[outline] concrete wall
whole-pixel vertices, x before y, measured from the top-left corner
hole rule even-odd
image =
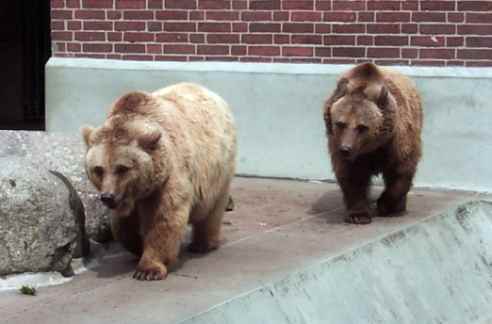
[[[338,75],[350,67],[342,65],[232,63],[216,63],[136,62],[84,59],[52,58],[47,65],[47,131],[77,132],[82,124],[99,124],[104,120],[107,109],[114,99],[127,91],[138,89],[150,91],[179,81],[191,81],[201,83],[223,96],[233,108],[239,131],[238,173],[259,176],[316,179],[333,179],[327,153],[321,104],[334,87]],[[492,98],[492,68],[451,68],[399,67],[401,71],[413,77],[422,93],[425,113],[424,130],[424,157],[417,176],[416,185],[486,191],[492,191],[492,171],[489,161],[492,157],[492,113],[490,109]]]

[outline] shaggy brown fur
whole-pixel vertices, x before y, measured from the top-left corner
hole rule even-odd
[[[205,252],[218,247],[222,217],[229,199],[229,186],[234,174],[236,147],[236,136],[234,122],[228,106],[219,96],[204,88],[194,84],[182,83],[152,93],[134,92],[121,97],[114,105],[104,125],[97,129],[83,128],[83,136],[87,145],[86,166],[88,177],[101,193],[101,200],[113,210],[112,225],[113,234],[128,250],[141,256],[134,277],[141,280],[160,280],[167,276],[167,267],[176,262],[180,245],[188,223],[193,225],[193,235],[190,250],[197,252]]]
[[[382,173],[386,188],[376,203],[379,216],[387,216],[397,214],[406,210],[406,196],[411,187],[421,155],[422,110],[420,97],[414,83],[408,78],[394,70],[378,67],[370,62],[357,66],[342,75],[333,94],[326,101],[324,109],[324,118],[327,131],[329,149],[334,173],[343,193],[345,203],[348,210],[347,223],[366,224],[371,222],[368,195],[371,176]]]

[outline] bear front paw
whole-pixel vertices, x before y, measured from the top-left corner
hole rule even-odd
[[[192,242],[188,247],[188,251],[192,253],[203,254],[215,250],[219,247],[220,243],[217,241],[211,241],[207,242]]]
[[[167,273],[167,268],[163,265],[159,266],[143,267],[138,266],[133,276],[133,278],[139,280],[153,281],[154,280],[163,280],[167,277],[168,271]]]
[[[370,212],[365,211],[363,212],[352,212],[345,218],[345,222],[352,224],[359,224],[361,225],[366,224],[370,224],[372,221],[372,219],[369,213]]]
[[[401,216],[406,210],[406,198],[400,199],[399,201],[395,201],[382,197],[377,200],[377,207],[378,215],[382,217],[392,217]]]

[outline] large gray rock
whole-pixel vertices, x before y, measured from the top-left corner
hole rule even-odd
[[[83,209],[77,208],[77,198],[61,178],[35,165],[16,158],[0,158],[0,275],[25,272],[58,271],[69,276],[71,269],[70,264],[74,253],[81,237],[80,228],[78,221],[82,218]]]
[[[62,133],[30,132],[24,131],[0,131],[0,158],[4,158],[8,159],[19,158],[30,163],[38,165],[40,170],[44,169],[49,170],[58,171],[70,181],[76,190],[82,201],[85,208],[85,213],[86,217],[85,224],[88,237],[99,242],[104,242],[111,239],[110,222],[110,211],[102,205],[95,190],[88,180],[86,176],[83,164],[85,149],[81,136]]]

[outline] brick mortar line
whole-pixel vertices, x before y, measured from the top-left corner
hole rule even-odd
[[[267,21],[225,21],[215,20],[211,21],[199,20],[193,20],[167,19],[163,20],[155,19],[150,20],[138,19],[108,19],[86,18],[76,18],[72,19],[52,19],[52,23],[62,23],[65,25],[69,22],[104,22],[109,23],[122,22],[129,23],[133,22],[154,23],[186,23],[190,24],[194,23],[209,24],[252,24],[267,25],[271,24],[276,25],[281,25],[285,24],[294,25],[311,25],[315,26],[319,25],[336,26],[359,25],[371,26],[374,25],[380,25],[384,26],[397,24],[402,25],[414,25],[419,26],[438,25],[462,27],[463,26],[471,26],[475,27],[480,26],[492,26],[492,23],[482,22],[436,22],[438,21],[402,22],[397,21],[393,22],[371,22],[365,21],[361,22],[353,21],[348,22],[340,21],[316,21],[302,22],[298,21],[292,22],[287,22],[287,21],[271,23]]]
[[[307,56],[299,57],[288,57],[276,56],[272,57],[268,56],[233,56],[235,62],[236,61],[257,61],[261,59],[261,61],[273,61],[277,62],[281,61],[288,62],[304,61],[305,62],[328,62],[330,63],[338,61],[353,62],[374,61],[397,62],[424,63],[439,63],[430,65],[444,66],[444,64],[454,66],[473,66],[478,64],[481,66],[491,66],[492,63],[475,59],[466,60],[457,58],[447,59],[430,59],[416,58],[412,59],[404,58],[364,58],[342,57],[311,57]],[[175,57],[184,57],[187,55],[153,55],[146,53],[119,53],[115,54],[109,53],[72,53],[56,52],[62,56],[76,57],[91,56],[100,56],[104,57],[113,56],[125,57],[132,56],[147,57],[147,58],[159,56],[172,58]],[[187,56],[188,60],[203,59],[208,57],[213,59],[213,55],[204,56],[198,55]],[[214,57],[226,57],[222,55],[217,55]]]
[[[251,55],[248,54],[244,55],[220,54],[205,54],[209,56],[221,56],[234,58],[241,57],[246,58],[265,57],[284,58],[288,59],[297,58],[327,58],[342,59],[365,60],[409,60],[432,61],[460,61],[467,62],[478,61],[476,62],[484,61],[488,62],[490,60],[486,58],[471,58],[469,59],[456,57],[457,50],[453,49],[455,56],[454,58],[424,58],[420,57],[412,58],[406,58],[401,56],[395,57],[367,57],[367,55],[363,57],[337,56],[318,56],[314,54],[311,56],[296,56],[274,55],[265,56]],[[116,51],[106,52],[83,51],[79,52],[71,51],[67,49],[65,51],[57,49],[54,54],[86,54],[109,55],[113,54],[120,55],[129,55],[152,56],[158,55],[163,56],[177,56],[184,55],[199,56],[203,54],[178,53],[158,53],[160,54],[145,52],[114,52]]]
[[[120,41],[106,42],[102,40],[85,40],[83,41],[75,39],[71,40],[58,40],[52,41],[56,44],[62,44],[66,43],[83,45],[86,44],[105,44],[110,43],[110,45],[134,45],[188,45],[192,46],[196,45],[207,46],[243,46],[248,47],[252,46],[261,47],[288,47],[319,48],[389,48],[412,49],[418,50],[423,49],[445,49],[452,50],[456,49],[465,50],[492,50],[490,47],[470,46],[463,45],[457,46],[447,46],[449,45],[435,46],[409,45],[403,45],[401,46],[388,44],[382,45],[372,45],[350,44],[333,45],[315,44],[291,43],[280,44],[250,43],[243,43],[241,42],[232,44],[228,43],[196,43],[174,42],[160,42],[156,41],[144,42]]]

